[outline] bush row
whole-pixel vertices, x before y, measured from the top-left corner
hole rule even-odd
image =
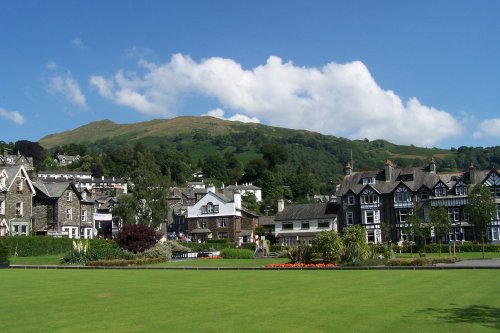
[[[135,266],[140,265],[144,265],[161,262],[165,261],[159,258],[140,258],[138,259],[127,260],[125,259],[103,260],[94,261],[90,262],[87,263],[87,266],[93,266],[91,267],[99,266],[103,266],[114,267],[112,266],[120,267]]]
[[[9,255],[26,256],[39,256],[44,255],[64,253],[73,249],[73,239],[65,238],[58,238],[42,236],[29,236],[25,237],[13,236],[2,237],[4,246],[7,247]],[[111,240],[106,240],[92,239],[88,241],[91,248],[118,248],[117,244]]]
[[[440,244],[428,244],[419,246],[415,245],[412,246],[408,245],[404,245],[401,249],[402,253],[440,253]],[[459,253],[462,252],[482,252],[482,245],[480,244],[470,242],[466,242],[463,244],[455,244],[455,251]],[[383,244],[378,244],[376,245],[370,245],[373,252],[382,254],[387,251],[387,246]],[[494,244],[485,244],[485,252],[500,252],[500,245]],[[445,244],[441,244],[441,252],[449,252],[450,246],[453,250],[453,245]],[[399,252],[400,248],[396,244],[392,244],[391,247],[394,252]]]
[[[9,253],[7,248],[3,245],[2,239],[0,239],[0,265],[4,265],[9,263],[8,258]]]
[[[226,243],[204,243],[188,242],[184,242],[180,244],[191,249],[191,252],[212,251],[219,251],[226,248],[235,248],[234,244],[225,242]]]

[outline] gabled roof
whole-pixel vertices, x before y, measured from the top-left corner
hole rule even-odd
[[[9,190],[14,183],[18,175],[21,174],[27,181],[28,185],[32,192],[34,194],[35,190],[27,172],[24,166],[22,165],[14,165],[12,166],[7,166],[3,167],[4,170],[7,175],[6,184],[6,189]]]
[[[338,206],[336,203],[329,202],[327,203],[299,204],[289,205],[285,206],[283,211],[276,214],[275,221],[303,220],[312,219],[322,219],[334,218],[337,216]]]
[[[49,182],[35,181],[34,184],[35,188],[36,188],[46,196],[50,198],[58,198],[62,196],[62,195],[67,189],[70,185],[70,183],[68,182]]]

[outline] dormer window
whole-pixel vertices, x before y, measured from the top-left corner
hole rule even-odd
[[[367,178],[363,178],[362,181],[363,185],[374,184],[375,184],[375,177],[365,177]]]
[[[361,204],[378,204],[379,202],[379,197],[377,193],[375,192],[370,188],[366,188],[361,194],[360,198]]]
[[[413,195],[412,194],[406,187],[399,187],[394,194],[394,201],[397,202],[411,202],[412,200]]]
[[[21,193],[22,193],[23,189],[23,181],[22,179],[17,181],[16,182],[16,192]]]
[[[455,194],[458,196],[463,196],[467,195],[467,187],[465,186],[457,186],[455,189]]]
[[[204,214],[214,214],[219,213],[219,205],[215,205],[211,202],[208,202],[206,205],[201,207],[201,213]]]
[[[444,187],[440,187],[435,189],[435,196],[437,197],[441,197],[446,196],[446,188]]]

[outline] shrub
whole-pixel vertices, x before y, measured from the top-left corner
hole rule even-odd
[[[7,247],[4,246],[3,243],[2,239],[0,239],[0,265],[4,265],[9,264],[8,256],[9,254]]]
[[[323,261],[333,263],[337,262],[340,258],[344,250],[344,246],[342,240],[338,234],[333,231],[325,231],[317,235],[315,239],[314,246],[315,251],[321,254]]]
[[[387,261],[386,265],[389,266],[427,266],[432,265],[433,261],[429,258],[425,258],[421,257],[422,258],[402,259],[392,259],[388,261]]]
[[[452,256],[454,257],[446,257],[432,258],[432,260],[433,264],[438,263],[453,263],[457,262],[461,260],[460,258],[456,257]]]
[[[387,261],[384,257],[384,259],[380,258],[370,258],[365,260],[347,263],[343,264],[343,266],[376,266],[385,265]]]
[[[182,243],[182,245],[191,249],[191,252],[212,251],[219,251],[226,248],[233,248],[235,247],[233,243],[203,243],[189,242],[185,242],[187,243]],[[252,246],[256,246],[253,243]]]
[[[190,248],[179,243],[175,241],[169,241],[168,244],[170,245],[172,253],[176,253],[174,252],[181,253],[187,253],[191,252],[191,250]]]
[[[306,264],[311,263],[314,257],[314,248],[306,244],[300,244],[298,245],[292,246],[290,247],[285,251],[288,258],[289,259],[290,259],[292,263],[302,263]]]
[[[212,244],[225,244],[230,243],[230,240],[226,238],[224,239],[210,239],[206,241],[207,243]]]
[[[254,253],[252,250],[246,249],[241,249],[228,248],[221,250],[220,256],[225,259],[253,259],[254,257]]]
[[[123,226],[116,239],[116,241],[121,248],[125,249],[134,253],[141,253],[155,245],[161,236],[157,234],[155,230],[147,225],[141,224],[127,224]]]
[[[171,259],[172,255],[172,250],[170,244],[166,242],[162,243],[158,243],[156,244],[152,247],[139,254],[140,259],[141,258],[158,259],[162,259],[162,261],[168,261]]]
[[[134,259],[135,255],[128,251],[124,250],[120,248],[91,248],[87,252],[88,261],[104,260],[119,259]]]
[[[342,262],[352,262],[361,261],[367,259],[369,255],[370,250],[366,241],[366,232],[364,228],[359,225],[355,225],[355,226],[344,229],[342,238],[344,245],[344,251],[342,257]]]
[[[128,260],[124,259],[106,260],[101,260],[89,262],[88,261],[87,266],[98,266],[119,267],[123,267],[141,265],[145,265],[154,263],[158,263],[163,261],[163,259],[155,258],[154,259],[148,258],[141,258],[137,259]]]
[[[79,241],[74,241],[72,250],[67,252],[61,260],[61,264],[73,264],[84,265],[90,262],[100,260],[126,259],[128,260],[135,259],[135,255],[132,253],[117,247],[116,248],[108,247],[101,247],[93,248],[88,246],[89,242],[81,240]]]

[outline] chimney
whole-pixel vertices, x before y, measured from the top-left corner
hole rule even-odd
[[[385,169],[384,168],[385,174],[385,180],[386,182],[390,182],[392,179],[392,172],[394,168],[394,165],[392,161],[390,160],[386,160]]]
[[[471,185],[474,185],[476,182],[475,171],[475,167],[473,163],[471,161],[469,168],[469,180]]]
[[[436,174],[436,169],[437,171],[436,164],[433,156],[432,158],[429,166],[430,172],[431,173]]]
[[[278,199],[278,213],[283,211],[284,209],[284,199],[280,199],[279,201]]]
[[[345,173],[346,176],[350,176],[352,173],[352,167],[350,163],[348,162],[344,169]]]
[[[235,191],[233,197],[234,202],[235,204],[235,208],[237,209],[241,209],[241,194],[237,191]]]
[[[211,183],[210,183],[207,188],[207,192],[209,192],[216,193],[215,188],[215,186]]]

